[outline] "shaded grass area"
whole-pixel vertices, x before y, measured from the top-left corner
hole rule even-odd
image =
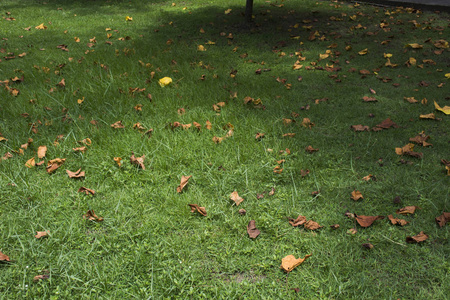
[[[11,262],[0,264],[2,297],[66,298],[70,296],[104,298],[205,298],[300,297],[311,298],[443,298],[449,291],[446,281],[449,275],[448,227],[438,228],[433,219],[448,209],[449,179],[440,160],[449,158],[449,123],[447,115],[434,110],[433,101],[449,106],[448,82],[444,75],[450,64],[447,47],[439,55],[433,43],[448,36],[448,15],[427,13],[404,9],[385,9],[326,1],[255,2],[254,24],[243,23],[243,1],[207,2],[121,1],[31,1],[26,3],[4,1],[2,7],[15,21],[2,20],[0,81],[25,76],[22,83],[1,84],[0,124],[2,155],[10,151],[14,157],[1,161],[0,250],[11,258]],[[364,229],[343,214],[348,211],[361,215],[388,215],[409,204],[422,207],[414,215],[403,217],[411,223],[404,227],[394,227],[385,218]],[[24,165],[42,144],[48,146],[46,161],[57,157],[66,158],[65,164],[51,176],[42,167],[28,168]],[[394,150],[422,131],[431,136],[432,147],[415,146],[415,151],[423,152],[423,159],[396,155]],[[291,254],[301,258],[310,253],[314,255],[288,275],[279,270],[282,257]],[[325,226],[317,231],[291,227],[286,219],[300,214]],[[350,125],[363,124],[371,128],[389,117],[401,127],[374,132],[352,132]],[[138,156],[145,155],[146,170],[137,169],[127,161],[133,151]],[[169,129],[172,122],[186,123],[200,122],[202,130]],[[422,231],[431,237],[419,245],[406,244],[405,239]],[[246,226],[251,219],[262,233],[255,241],[247,237]],[[68,178],[65,169],[74,171],[82,167],[87,177],[81,181]],[[72,151],[84,137],[93,140],[85,154]],[[189,202],[206,207],[207,217],[189,213]],[[260,98],[265,110],[242,104],[245,97]],[[175,192],[182,175],[193,175],[182,194]],[[90,208],[105,221],[96,223],[81,218]],[[136,122],[154,130],[151,139],[132,127]],[[232,123],[235,134],[216,145],[212,137],[226,134]],[[236,208],[228,196],[235,190],[246,200]],[[409,104],[403,97],[427,98],[427,104]],[[81,185],[97,191],[93,197],[76,192]],[[168,75],[174,83],[162,89],[157,80]],[[442,120],[419,120],[419,115],[433,112]],[[353,190],[361,191],[365,199],[355,202],[349,197]],[[386,67],[383,53],[391,53],[395,68]],[[22,155],[15,153],[30,138],[34,139]],[[36,231],[50,231],[48,238],[34,239]],[[279,159],[284,159],[280,175],[272,172]],[[50,279],[33,283],[34,275],[48,274]],[[109,126],[120,119],[126,128],[114,130]],[[362,96],[375,96],[379,102],[363,103]],[[316,124],[310,129],[301,125],[304,117]],[[305,57],[300,70],[291,68],[300,57]],[[213,103],[226,102],[220,112],[212,110]],[[304,150],[309,144],[320,151],[310,154]],[[418,61],[415,66],[404,65],[412,56]],[[422,44],[422,50],[404,46],[412,43]],[[341,67],[333,73],[318,67]],[[261,141],[254,140],[257,132],[266,133]],[[361,179],[371,173],[376,179],[367,182]],[[363,249],[362,243],[373,243],[374,249]],[[24,58],[3,59],[25,52]],[[41,31],[34,28],[42,23],[49,28]],[[124,158],[120,168],[112,158]],[[20,89],[20,95],[12,96],[11,88]],[[242,207],[248,212],[244,217],[237,212]],[[211,131],[204,128],[208,119],[212,124]],[[281,137],[286,133],[296,133],[294,138]],[[310,170],[307,176],[301,176],[301,170]],[[177,109],[184,108],[186,113],[180,116]],[[283,119],[296,120],[287,126]],[[357,54],[367,47],[369,54]],[[146,91],[130,93],[136,87]],[[56,46],[66,44],[67,52]],[[346,231],[356,227],[354,236]],[[64,77],[65,87],[57,86]],[[141,112],[133,108],[142,103]],[[336,231],[329,226],[341,224]],[[208,50],[198,51],[199,44]],[[330,54],[321,60],[319,54]],[[393,201],[399,195],[400,204]]]

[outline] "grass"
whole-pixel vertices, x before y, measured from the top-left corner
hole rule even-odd
[[[24,76],[23,82],[3,84],[0,90],[0,126],[2,155],[9,151],[14,157],[1,161],[0,250],[12,260],[0,264],[0,299],[29,298],[58,299],[75,298],[216,298],[395,299],[444,299],[449,292],[449,226],[439,228],[433,219],[449,209],[449,177],[439,160],[449,158],[449,117],[434,109],[433,100],[441,106],[450,105],[448,84],[449,47],[439,55],[433,43],[448,36],[448,14],[325,1],[255,2],[253,25],[243,22],[243,0],[178,2],[156,1],[33,1],[21,2],[2,0],[1,12],[11,12],[1,20],[1,50],[0,81]],[[49,148],[45,159],[66,158],[66,162],[52,175],[45,173],[44,166],[27,168],[25,164],[43,144]],[[431,136],[432,147],[415,146],[415,151],[423,152],[423,159],[397,155],[394,150],[422,131]],[[385,218],[364,229],[343,214],[348,211],[361,215],[395,215],[411,222],[403,227],[394,226]],[[401,127],[374,132],[353,132],[349,126],[360,124],[373,127],[389,117]],[[311,257],[287,275],[280,269],[281,259],[289,254]],[[324,228],[314,231],[290,226],[287,218],[300,215],[318,222]],[[202,130],[169,129],[172,122],[195,123],[202,124]],[[406,244],[405,238],[423,231],[431,237],[421,244]],[[414,215],[401,217],[394,211],[409,204],[421,207]],[[245,226],[253,219],[262,234],[253,240],[248,237]],[[137,157],[145,155],[145,170],[138,169],[128,161],[133,151]],[[69,179],[65,171],[80,168],[87,173],[84,180]],[[206,207],[207,217],[189,213],[190,202]],[[260,98],[265,109],[242,104],[245,97]],[[93,141],[85,153],[72,151],[85,137]],[[87,221],[81,216],[91,209],[105,220],[101,222]],[[193,175],[182,194],[175,191],[183,175]],[[154,131],[151,138],[131,127],[137,122]],[[228,197],[235,190],[245,199],[237,208]],[[230,123],[235,133],[216,145],[212,138],[226,136]],[[353,190],[361,191],[365,199],[355,202],[349,198]],[[82,186],[96,190],[94,197],[76,192]],[[395,68],[386,67],[383,53],[391,53]],[[158,85],[159,78],[171,77],[174,83],[163,88]],[[406,102],[403,97],[427,98],[427,104]],[[433,112],[441,120],[421,120],[419,115]],[[305,59],[300,70],[292,70],[300,52]],[[280,175],[272,172],[279,159],[285,159]],[[340,71],[328,72],[314,67],[340,66]],[[36,231],[50,231],[47,238],[35,239]],[[316,124],[310,129],[301,125],[304,117]],[[110,125],[121,119],[125,129],[112,129]],[[362,96],[375,96],[379,102],[364,103]],[[34,140],[22,154],[17,152],[30,138]],[[219,113],[211,108],[218,102],[226,102]],[[49,279],[33,282],[34,275],[49,275]],[[310,154],[303,150],[310,145],[320,151]],[[121,168],[113,161],[114,156],[124,159]],[[423,45],[422,50],[404,46],[413,43]],[[404,65],[412,56],[417,62],[415,66]],[[370,251],[362,247],[363,242],[375,245]],[[266,134],[259,142],[254,138],[257,132]],[[248,212],[244,217],[237,212],[242,207]],[[208,119],[212,125],[211,131],[204,128]],[[293,138],[281,137],[286,133],[296,133]],[[12,87],[21,91],[17,96],[12,95]],[[376,180],[361,179],[371,173]],[[48,29],[34,29],[42,22]],[[283,119],[297,120],[284,126]],[[65,45],[69,51],[60,50],[57,45]],[[318,60],[329,49],[329,57]],[[186,113],[180,116],[177,109],[184,108]],[[369,54],[357,54],[367,47]],[[146,91],[130,93],[136,87]],[[315,105],[315,99],[329,99]],[[316,39],[307,39],[317,30]],[[346,232],[356,227],[356,235]],[[64,77],[65,87],[57,86]],[[311,171],[303,177],[300,170]],[[208,50],[197,51],[201,44]],[[369,70],[365,77],[358,71]],[[237,69],[234,79],[229,73]],[[59,145],[53,145],[60,134]],[[400,204],[393,201],[399,195]]]

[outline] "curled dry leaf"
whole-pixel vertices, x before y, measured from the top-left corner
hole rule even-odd
[[[357,201],[364,198],[363,197],[363,196],[361,192],[356,190],[354,190],[351,194],[351,199],[355,201]]]
[[[1,252],[0,253],[0,261],[10,261],[10,258],[6,255]]]
[[[301,264],[308,258],[313,254],[309,254],[311,255],[307,255],[303,258],[300,258],[296,259],[294,255],[289,255],[283,258],[281,263],[281,267],[280,268],[284,270],[284,271],[288,273]]]
[[[143,170],[145,170],[144,162],[145,158],[145,155],[143,155],[140,157],[136,157],[132,151],[132,156],[130,158],[130,163],[134,165]]]
[[[207,130],[211,130],[212,129],[212,125],[210,121],[208,120],[207,119],[206,124],[205,126]]]
[[[321,228],[324,226],[321,226],[316,222],[312,220],[307,221],[304,225],[304,228],[311,230],[316,230]]]
[[[260,140],[265,137],[265,133],[260,133],[258,132],[255,137],[256,140]]]
[[[255,239],[258,235],[259,237],[260,231],[256,228],[256,224],[255,220],[251,220],[248,224],[247,228],[247,232],[250,238]]]
[[[48,233],[50,232],[46,231],[37,231],[37,235],[36,233],[35,238],[37,239],[48,236]]]
[[[57,158],[49,161],[48,161],[46,169],[47,173],[49,174],[53,173],[57,169],[64,163],[66,159]]]
[[[239,211],[238,211],[240,215],[245,215],[246,214],[246,210],[244,209],[239,209]]]
[[[201,130],[201,124],[199,124],[199,123],[194,121],[193,124],[195,128],[199,131]]]
[[[356,125],[353,125],[349,128],[352,128],[350,129],[356,132],[364,131],[368,131],[370,130],[368,126],[364,126],[360,124]]]
[[[85,172],[80,170],[82,169],[81,168],[77,170],[78,171],[73,172],[69,170],[66,170],[67,173],[70,178],[84,178],[85,176]]]
[[[449,115],[450,113],[450,106],[448,106],[440,107],[436,102],[435,100],[434,103],[435,109],[440,111],[446,114],[447,115]]]
[[[188,175],[190,176],[182,176],[180,184],[177,188],[177,192],[180,193],[181,193],[183,189],[187,184],[189,180],[192,176],[193,175]]]
[[[374,248],[374,245],[370,243],[366,243],[362,244],[362,247],[370,250],[370,249]]]
[[[85,187],[81,187],[77,190],[79,191],[77,192],[84,193],[87,195],[95,195],[95,191],[91,189]]]
[[[314,148],[310,145],[306,147],[305,150],[305,151],[309,153],[313,153],[319,151],[319,149],[316,149]]]
[[[418,235],[412,236],[407,236],[406,238],[406,242],[409,243],[418,243],[423,242],[429,238],[428,234],[427,236],[422,230]]]
[[[310,172],[310,170],[308,169],[305,170],[301,169],[300,172],[301,177],[303,177],[307,176]]]
[[[51,277],[47,274],[42,274],[44,275],[40,275],[34,276],[33,280],[34,282],[38,282],[40,280],[45,280],[50,278]]]
[[[77,142],[80,144],[85,144],[87,146],[91,146],[92,142],[89,138],[86,138],[80,141]]]
[[[215,144],[220,144],[224,139],[224,137],[220,137],[214,136],[212,139]]]
[[[311,121],[309,118],[303,118],[301,125],[304,127],[311,129],[314,126],[316,125],[312,122]]]
[[[207,214],[205,207],[200,207],[196,204],[187,204],[189,205],[191,209],[191,213],[194,213],[196,211],[201,214],[201,215],[206,216]]]
[[[365,96],[361,99],[365,102],[377,102],[377,99],[375,97],[371,97]]]
[[[356,215],[356,220],[361,227],[368,227],[372,225],[374,221],[384,219],[384,216],[372,216]]]
[[[355,228],[350,228],[352,229],[348,229],[347,232],[348,234],[352,234],[353,235],[357,233],[357,229]]]
[[[434,219],[441,228],[445,226],[447,222],[450,222],[450,212],[444,212],[439,216]]]
[[[43,145],[45,146],[39,146],[37,152],[38,158],[41,159],[45,157],[46,155],[47,150],[47,146]]]
[[[292,225],[294,227],[300,226],[305,224],[306,222],[307,221],[305,216],[302,216],[300,215],[296,218],[298,219],[288,218],[290,225]]]
[[[81,147],[73,148],[73,151],[76,152],[80,152],[85,153],[87,149],[87,148],[88,147],[85,146]]]
[[[385,129],[388,129],[392,127],[395,128],[399,128],[399,126],[389,118],[388,118],[384,120],[379,124],[375,126],[375,128],[372,128],[372,130],[377,131],[376,128]]]
[[[243,198],[239,196],[237,191],[235,191],[230,194],[230,199],[234,201],[237,207],[240,203],[244,201],[244,199]]]
[[[35,166],[36,165],[35,161],[35,157],[32,157],[32,158],[26,161],[25,166],[29,168],[31,168]]]
[[[100,222],[104,220],[102,217],[98,217],[94,212],[93,210],[88,210],[86,214],[84,215],[83,216],[84,219],[88,219],[88,220]]]
[[[393,225],[397,225],[404,226],[408,224],[409,222],[405,221],[407,220],[395,218],[394,219],[393,215],[388,215],[388,219],[390,220]]]
[[[126,127],[122,124],[122,122],[121,121],[118,121],[112,124],[111,125],[112,128],[117,129],[121,129]]]
[[[333,224],[335,225],[330,225],[330,228],[335,229],[337,229],[341,226],[338,224]]]
[[[420,207],[416,206],[408,206],[401,208],[396,211],[397,214],[400,214],[405,215],[412,214],[414,213],[416,209],[421,209]]]
[[[121,167],[122,163],[121,164],[122,158],[120,157],[115,157],[113,158],[115,162],[116,162],[119,167]]]
[[[284,137],[293,137],[297,134],[293,133],[287,133],[282,135]]]

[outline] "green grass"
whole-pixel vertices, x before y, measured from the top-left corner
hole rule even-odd
[[[448,36],[449,15],[327,1],[255,1],[253,25],[243,22],[244,0],[179,2],[155,1],[5,1],[0,5],[4,18],[0,19],[1,46],[0,81],[24,76],[23,82],[0,85],[0,131],[5,140],[0,142],[1,156],[10,151],[14,157],[0,162],[0,251],[10,257],[10,263],[0,263],[0,299],[80,299],[215,298],[392,299],[444,299],[449,292],[449,229],[438,227],[433,219],[449,209],[449,177],[439,160],[449,158],[449,117],[434,109],[433,100],[441,106],[449,105],[449,47],[437,56],[433,43]],[[59,157],[67,160],[53,175],[47,174],[44,166],[27,168],[25,164],[42,144],[48,147],[45,161]],[[395,215],[411,222],[403,227],[394,226],[385,218],[364,229],[343,214],[348,211],[361,215]],[[415,151],[423,152],[423,159],[397,155],[394,150],[422,131],[429,135],[432,147],[415,146]],[[372,127],[389,117],[401,127],[374,132],[353,132],[349,126],[360,124]],[[289,254],[311,257],[287,275],[280,269],[281,259]],[[300,214],[324,226],[318,231],[290,227],[287,217],[295,218]],[[169,129],[172,122],[186,123],[200,122],[202,130]],[[423,231],[431,238],[420,244],[406,244],[405,238]],[[414,215],[401,217],[394,211],[409,204],[421,207]],[[262,234],[254,240],[248,237],[245,226],[253,219]],[[133,151],[137,157],[145,155],[145,170],[138,169],[128,161]],[[206,207],[207,217],[189,213],[190,202]],[[69,179],[65,171],[81,169],[87,173],[84,180]],[[93,140],[85,154],[72,151],[86,137]],[[151,139],[132,128],[136,122],[154,130]],[[245,97],[260,98],[265,109],[244,105]],[[212,138],[226,136],[228,122],[234,126],[234,135],[215,145]],[[182,175],[193,175],[181,195],[176,190]],[[245,200],[237,208],[228,197],[235,189]],[[104,222],[86,221],[82,216],[91,208]],[[341,67],[337,73],[311,69],[315,65]],[[299,51],[306,58],[300,70],[292,70]],[[391,53],[396,68],[386,67],[383,53]],[[168,75],[174,83],[162,89],[157,80]],[[355,203],[350,197],[353,190],[360,190],[365,198]],[[405,102],[404,97],[427,98],[427,104]],[[96,190],[95,197],[76,192],[82,186]],[[282,118],[292,118],[292,111],[299,114],[295,123],[285,126]],[[279,159],[285,159],[281,175],[272,172]],[[433,112],[440,120],[420,120],[419,115]],[[34,239],[36,231],[50,231],[48,238]],[[34,275],[49,274],[49,279],[33,283]],[[364,103],[362,96],[376,96],[378,103]],[[21,156],[17,152],[31,137],[33,141]],[[211,108],[217,102],[226,102],[219,114]],[[316,124],[310,129],[301,126],[304,117]],[[121,119],[125,129],[112,129],[110,125]],[[404,65],[411,56],[417,60],[417,66]],[[310,154],[304,150],[309,144],[320,151]],[[129,94],[129,88],[145,88],[144,92]],[[361,179],[370,173],[377,179],[367,182]],[[404,46],[412,43],[423,45],[421,50]],[[276,80],[279,76],[291,85],[290,89]],[[266,133],[261,141],[254,140],[257,132]],[[123,158],[122,168],[114,162],[113,157]],[[362,243],[373,243],[374,249],[363,249]],[[49,28],[41,31],[34,28],[42,23]],[[315,30],[319,33],[315,40],[307,39]],[[294,138],[282,138],[284,133],[296,133]],[[357,53],[367,47],[369,54],[361,56]],[[11,94],[12,87],[21,91],[16,97]],[[351,235],[346,230],[356,227],[358,233]],[[310,170],[309,176],[301,177],[301,170]],[[237,212],[242,207],[248,212],[244,217]],[[271,69],[257,76],[256,69]],[[358,73],[364,69],[371,72],[365,77]],[[177,109],[184,108],[187,112],[179,117]],[[96,44],[91,48],[87,45],[95,36]],[[318,60],[328,49],[330,57]],[[57,135],[65,135],[55,147]],[[423,59],[432,59],[435,64],[423,63]],[[69,51],[56,48],[64,43]],[[56,86],[64,78],[65,88]],[[213,129],[204,128],[208,119]],[[315,99],[329,98],[315,105]],[[133,108],[142,103],[142,112]],[[202,44],[208,51],[196,50]],[[392,201],[399,195],[402,203]],[[239,71],[232,79],[231,70]],[[274,186],[275,195],[267,194]],[[379,24],[388,23],[386,31]]]

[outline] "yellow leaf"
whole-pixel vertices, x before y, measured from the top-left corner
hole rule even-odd
[[[366,49],[368,48],[364,49],[358,52],[359,55],[364,55],[368,54],[368,49]]]
[[[114,157],[114,160],[118,165],[120,168],[122,164],[121,162],[122,158],[120,157]]]
[[[85,97],[81,98],[83,99],[78,99],[77,102],[78,104],[82,104],[84,101]]]
[[[44,23],[41,24],[35,27],[36,29],[40,30],[47,29],[47,26],[44,26]]]
[[[384,53],[383,56],[384,54],[384,58],[391,58],[392,56],[392,54],[388,53]]]
[[[31,168],[35,166],[35,157],[32,157],[32,158],[28,160],[25,164],[26,167]]]
[[[435,102],[437,101],[434,101],[435,109],[443,112],[447,115],[450,114],[450,106],[447,106],[441,107]]]
[[[227,15],[231,13],[232,9],[227,9],[227,11],[226,9],[224,13]]]
[[[125,20],[127,21],[131,21],[134,19],[132,17],[126,16]]]
[[[421,119],[436,119],[435,115],[433,114],[435,113],[430,113],[428,114],[422,115],[421,113],[420,118]]]
[[[419,49],[423,48],[423,46],[417,43],[409,43],[411,44],[407,44],[406,47],[410,47],[414,49]]]
[[[312,255],[310,254],[311,255],[307,255],[303,258],[300,258],[296,259],[294,255],[289,255],[283,258],[282,260],[281,267],[285,272],[289,272],[293,270],[294,268],[298,266],[302,263],[309,257]]]
[[[447,79],[450,79],[450,73],[446,73],[445,76]]]
[[[206,51],[206,48],[202,45],[198,45],[197,50],[200,51]]]
[[[169,77],[163,77],[165,78],[161,78],[158,82],[161,87],[164,87],[172,83],[172,79]]]

